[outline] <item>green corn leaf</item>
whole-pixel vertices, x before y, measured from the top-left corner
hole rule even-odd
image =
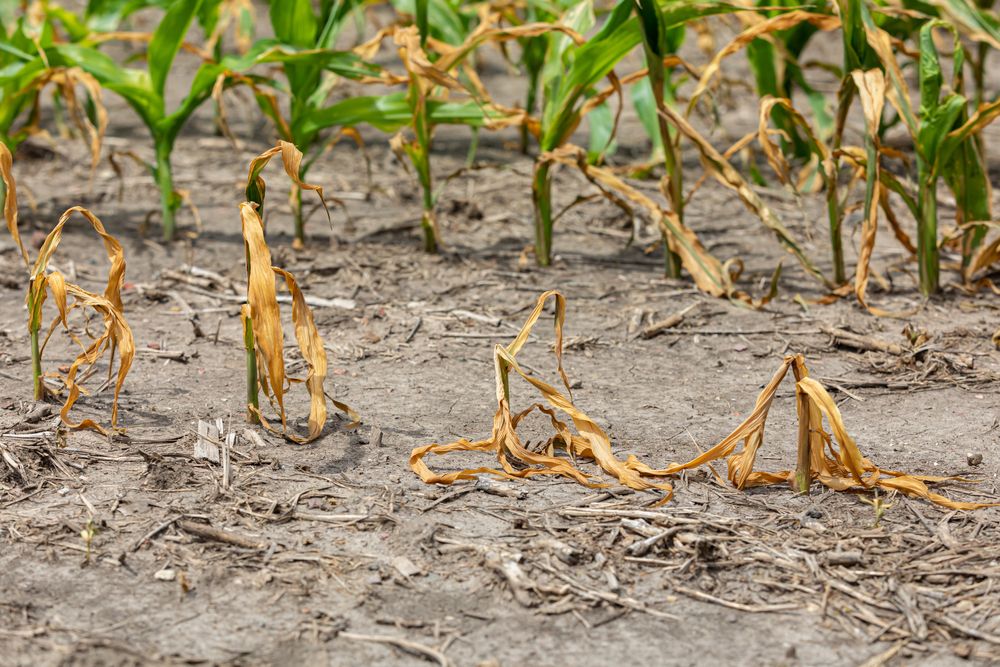
[[[301,48],[309,48],[315,44],[319,28],[319,22],[313,11],[311,0],[271,0],[269,12],[270,19],[276,38],[282,43]]]
[[[614,113],[609,102],[604,102],[587,115],[587,120],[589,131],[589,146],[587,156],[588,164],[600,164],[607,154],[613,154],[615,149],[614,134],[615,124]]]
[[[199,8],[202,0],[176,0],[162,18],[149,45],[147,56],[149,74],[153,92],[161,98],[165,95],[166,80],[189,27]]]

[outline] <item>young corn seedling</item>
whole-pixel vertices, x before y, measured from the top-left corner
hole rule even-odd
[[[121,294],[125,271],[125,259],[121,244],[106,231],[100,220],[87,209],[76,207],[68,209],[45,239],[32,266],[19,234],[15,184],[11,168],[11,153],[0,143],[0,176],[4,184],[4,217],[9,231],[30,274],[26,301],[28,313],[27,327],[31,345],[33,392],[36,400],[44,400],[52,391],[45,385],[42,364],[45,347],[59,324],[80,350],[64,375],[53,374],[68,391],[60,414],[62,421],[71,428],[89,428],[105,434],[105,429],[92,420],[70,421],[69,413],[83,391],[82,386],[103,356],[108,356],[108,384],[112,382],[115,356],[118,362],[117,376],[114,380],[114,396],[111,418],[111,428],[117,427],[119,395],[135,355],[134,338],[124,316]],[[65,225],[77,213],[83,216],[102,240],[110,265],[106,287],[102,294],[92,293],[69,281],[57,270],[50,270],[49,264],[62,238]],[[68,317],[76,309],[88,309],[99,315],[104,330],[86,342],[82,341],[71,328]],[[57,308],[57,313],[42,339],[43,305],[50,294]]]
[[[87,42],[53,45],[38,56],[51,62],[82,69],[97,79],[101,86],[119,95],[131,106],[147,127],[153,139],[155,154],[155,162],[146,166],[154,178],[160,191],[163,238],[168,241],[173,239],[175,231],[175,215],[182,201],[174,186],[171,156],[177,135],[189,117],[209,96],[215,78],[199,71],[187,96],[178,108],[171,112],[166,109],[166,83],[175,58],[183,43],[184,38],[201,5],[202,0],[178,0],[170,4],[149,41],[147,52],[148,71],[120,66],[115,60],[98,50],[97,45]]]
[[[209,54],[183,42],[191,23],[208,8],[218,8],[220,2],[209,0],[174,0],[168,4],[156,30],[151,35],[127,33],[94,34],[73,43],[50,45],[34,53],[38,60],[56,66],[81,69],[92,76],[105,89],[114,92],[129,104],[146,126],[153,140],[155,156],[153,163],[144,163],[156,182],[160,195],[163,238],[167,241],[173,240],[176,229],[176,214],[183,200],[175,187],[171,159],[177,136],[190,117],[210,96],[218,78],[233,69],[254,64],[241,58],[221,63],[212,61]],[[176,56],[182,48],[196,52],[204,61],[197,71],[186,95],[179,105],[171,110],[167,108],[166,87]],[[128,41],[148,42],[146,53],[147,70],[122,66],[115,60],[99,50],[100,44],[109,39],[124,39]]]
[[[264,223],[259,212],[263,209],[265,190],[261,172],[273,156],[280,155],[286,173],[298,188],[315,191],[321,202],[324,196],[320,187],[299,180],[302,156],[296,147],[286,142],[280,142],[276,147],[260,155],[251,162],[247,185],[247,201],[239,205],[248,277],[247,302],[241,310],[247,359],[247,401],[248,419],[297,443],[311,442],[320,436],[327,420],[327,408],[324,382],[327,372],[327,356],[312,313],[293,275],[272,264],[270,251],[265,240]],[[309,369],[304,381],[290,378],[286,375],[284,356],[284,337],[276,285],[276,278],[282,279],[288,289],[292,305],[292,320],[298,348]],[[292,382],[304,382],[310,398],[310,408],[307,433],[304,437],[289,433],[285,405],[286,386]],[[271,426],[260,411],[259,395],[262,390],[280,416],[280,429]],[[357,414],[343,403],[333,400],[334,405],[358,422]]]
[[[304,180],[314,162],[335,139],[325,136],[324,131],[337,123],[316,123],[314,117],[317,111],[326,108],[329,95],[341,77],[358,81],[392,83],[393,79],[376,65],[368,63],[356,52],[335,50],[334,46],[351,14],[362,5],[355,0],[323,1],[316,10],[310,0],[272,0],[269,5],[269,18],[276,38],[257,41],[245,56],[220,61],[230,73],[231,83],[247,85],[253,90],[261,110],[273,121],[281,139],[301,148],[304,154],[297,179]],[[293,192],[295,247],[303,247],[306,241],[306,219],[301,190],[295,188]],[[280,67],[283,82],[271,77],[242,74],[258,64],[270,64]],[[271,90],[285,91],[288,98],[287,110],[283,110]],[[222,78],[215,92],[220,100]]]
[[[461,440],[448,444],[433,444],[415,448],[410,455],[410,468],[427,484],[450,484],[461,479],[473,479],[480,474],[490,474],[506,478],[525,478],[536,475],[558,475],[568,477],[586,486],[593,487],[605,486],[593,480],[592,476],[579,470],[569,459],[555,456],[556,450],[563,450],[572,457],[591,459],[604,471],[616,477],[624,485],[637,490],[658,490],[664,493],[663,503],[672,497],[672,486],[667,482],[646,479],[645,474],[636,470],[634,456],[623,462],[613,455],[608,435],[586,414],[574,404],[568,378],[562,366],[563,334],[566,309],[565,299],[559,292],[549,291],[539,297],[535,307],[512,342],[506,346],[497,344],[494,349],[494,366],[497,407],[490,438],[477,441]],[[516,357],[526,343],[532,329],[543,313],[545,304],[551,298],[555,303],[555,338],[554,349],[557,371],[563,386],[561,390],[522,370]],[[500,469],[484,467],[439,474],[432,471],[423,460],[429,453],[439,455],[454,451],[475,451],[495,454]],[[516,432],[518,425],[536,410],[549,418],[554,434],[539,448],[527,448]],[[515,414],[511,407],[511,374],[522,377],[537,390],[547,405],[537,403]]]
[[[423,209],[421,219],[425,251],[434,252],[440,243],[434,211],[440,191],[434,188],[430,154],[435,128],[441,124],[464,125],[475,130],[482,127],[494,129],[524,123],[524,112],[499,106],[491,102],[476,80],[461,82],[459,71],[465,61],[481,44],[513,39],[556,29],[546,24],[531,24],[506,28],[495,28],[499,15],[491,14],[486,16],[460,46],[453,46],[427,41],[428,47],[435,46],[442,51],[433,57],[424,47],[417,26],[397,27],[384,33],[361,49],[368,57],[373,56],[381,38],[392,37],[406,69],[407,91],[377,96],[352,97],[311,113],[307,121],[308,127],[319,128],[335,126],[352,127],[366,123],[384,132],[396,132],[390,143],[396,153],[405,155],[414,168],[421,188]],[[404,132],[409,132],[413,138],[405,137]]]

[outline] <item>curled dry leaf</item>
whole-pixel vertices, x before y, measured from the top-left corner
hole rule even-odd
[[[83,135],[89,138],[87,142],[91,153],[91,170],[96,169],[108,120],[108,115],[102,100],[102,88],[99,82],[90,74],[77,67],[60,67],[46,70],[30,84],[36,91],[36,102],[26,126],[19,131],[29,135],[44,132],[39,128],[40,115],[38,103],[42,89],[50,84],[57,88],[70,118]],[[86,107],[77,95],[77,85],[83,88],[93,111],[93,122]]]
[[[731,271],[729,267],[741,263],[731,260],[722,264],[704,248],[694,231],[683,224],[675,213],[665,209],[647,196],[620,178],[609,169],[588,164],[586,152],[582,148],[571,144],[567,144],[559,148],[539,156],[539,162],[563,164],[579,169],[587,179],[599,189],[602,195],[632,216],[631,203],[643,208],[666,236],[670,245],[670,249],[680,257],[682,265],[689,272],[699,289],[712,296],[729,298],[756,308],[765,305],[776,295],[777,280],[780,275],[780,265],[771,281],[771,291],[759,300],[754,300],[747,294],[735,288],[733,284],[740,271]]]
[[[483,473],[510,478],[522,478],[540,474],[567,476],[590,488],[606,486],[580,470],[569,460],[555,456],[556,450],[565,450],[571,457],[592,459],[606,472],[618,478],[621,483],[633,489],[656,489],[665,492],[664,502],[672,495],[672,487],[666,482],[648,480],[644,474],[629,467],[612,453],[608,436],[591,418],[574,404],[567,376],[562,367],[562,341],[566,301],[560,293],[549,290],[539,297],[535,307],[515,339],[508,346],[496,345],[494,352],[497,410],[494,416],[492,433],[489,438],[477,441],[462,439],[449,444],[433,444],[415,448],[410,455],[410,467],[426,483],[449,484],[461,479],[472,479]],[[557,368],[565,393],[522,370],[516,358],[550,298],[555,300],[555,352]],[[455,451],[477,451],[495,453],[501,469],[484,467],[441,474],[432,472],[423,459],[429,454],[443,454]],[[528,449],[517,434],[517,427],[526,417],[536,410],[549,417],[554,433],[537,452]],[[510,380],[511,370],[531,384],[541,395],[547,404],[536,403],[517,414],[511,412]],[[573,426],[559,418],[560,414],[568,417]]]
[[[303,154],[294,144],[283,140],[278,140],[276,146],[255,157],[250,163],[245,194],[247,201],[257,205],[258,214],[263,220],[264,210],[264,201],[266,193],[266,184],[261,173],[273,157],[280,154],[284,170],[295,186],[302,190],[307,190],[315,192],[327,214],[328,220],[332,220],[322,186],[306,183],[300,177]],[[337,200],[338,204],[343,205]]]
[[[13,177],[12,166],[12,155],[6,145],[0,142],[0,176],[4,187],[3,214],[7,228],[19,250],[26,268],[31,264],[28,255],[19,234],[18,223],[18,213],[16,187],[16,183]]]
[[[265,240],[263,224],[252,203],[246,202],[240,205],[240,210],[248,264],[248,280],[247,305],[241,313],[244,320],[252,323],[253,344],[257,360],[257,382],[278,412],[281,424],[280,431],[270,425],[255,406],[249,406],[264,427],[295,442],[304,443],[316,439],[321,433],[327,418],[326,396],[323,385],[327,372],[327,355],[310,309],[292,273],[271,265],[271,255]],[[284,336],[277,298],[276,277],[283,279],[292,297],[292,321],[299,350],[309,369],[304,381],[287,377],[284,362]],[[310,409],[307,434],[303,438],[288,432],[285,406],[285,396],[289,383],[304,382],[310,397]],[[356,422],[358,415],[344,404],[334,400],[335,405],[346,413]]]
[[[818,30],[829,31],[838,29],[841,25],[840,18],[831,15],[821,14],[800,10],[792,10],[761,21],[743,31],[713,57],[712,61],[702,70],[701,77],[690,99],[688,107],[688,114],[694,109],[700,97],[704,94],[721,70],[722,61],[745,48],[755,40],[779,31],[787,30],[803,23],[809,23]]]
[[[27,301],[29,317],[28,330],[37,334],[41,326],[42,305],[50,292],[59,312],[50,326],[40,351],[40,356],[59,323],[81,349],[65,375],[55,375],[67,388],[68,394],[60,413],[63,422],[72,428],[88,428],[104,433],[103,427],[88,418],[76,423],[70,421],[68,414],[83,390],[77,378],[81,368],[91,369],[106,353],[110,358],[108,376],[110,381],[116,354],[118,358],[118,370],[115,382],[111,422],[112,427],[117,426],[118,408],[118,397],[135,355],[134,339],[123,313],[121,289],[124,282],[125,260],[122,245],[108,233],[96,215],[83,207],[73,207],[66,211],[44,241],[32,270]],[[81,214],[101,238],[111,265],[104,294],[95,294],[65,280],[64,276],[57,271],[48,272],[47,267],[61,240],[64,227],[75,212]],[[69,326],[68,315],[76,308],[90,308],[102,318],[103,331],[87,343],[82,342]]]
[[[864,457],[846,429],[838,407],[823,386],[809,375],[803,355],[788,356],[758,397],[752,413],[725,439],[689,462],[655,470],[631,454],[624,463],[613,455],[607,435],[593,420],[575,406],[561,359],[562,337],[566,303],[561,293],[550,291],[542,294],[515,340],[508,346],[497,345],[494,353],[497,405],[491,437],[476,442],[463,439],[445,445],[433,444],[415,448],[410,455],[410,467],[427,484],[449,484],[486,473],[514,479],[540,474],[564,475],[590,487],[603,486],[574,466],[570,459],[555,457],[556,449],[562,449],[574,459],[590,459],[625,485],[635,489],[659,489],[667,492],[663,503],[673,495],[669,483],[654,481],[728,457],[728,479],[737,489],[788,482],[802,489],[815,480],[834,490],[891,489],[953,509],[969,510],[1000,504],[954,501],[930,490],[927,483],[964,480],[960,478],[913,475],[879,468]],[[763,444],[766,421],[778,389],[790,368],[795,378],[799,431],[799,462],[797,470],[766,472],[753,470],[757,453]],[[555,298],[555,351],[558,373],[566,389],[565,393],[524,372],[517,364],[516,358],[549,298]],[[443,454],[456,451],[492,452],[497,456],[501,469],[483,467],[438,474],[429,469],[424,459],[428,454]],[[525,448],[516,432],[517,425],[535,409],[548,416],[555,432],[537,452]],[[511,414],[509,376],[511,369],[539,390],[548,405],[536,404],[517,414]],[[558,416],[559,412],[568,415],[576,429],[575,433]],[[824,418],[832,433],[823,429]],[[742,451],[735,452],[742,441]]]

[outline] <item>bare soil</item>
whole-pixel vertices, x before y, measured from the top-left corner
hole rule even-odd
[[[688,221],[717,256],[744,259],[743,287],[759,294],[778,261],[785,261],[779,298],[759,312],[701,295],[686,281],[665,280],[651,231],[629,246],[630,224],[614,206],[595,200],[571,209],[557,224],[555,267],[543,270],[519,261],[531,238],[530,159],[512,151],[513,134],[482,135],[476,166],[450,181],[438,206],[446,251],[435,257],[420,252],[418,190],[377,134],[366,135],[374,176],[369,186],[361,153],[343,144],[319,161],[310,177],[344,200],[349,217],[335,209],[332,232],[321,212],[311,218],[309,248],[291,250],[291,219],[277,167],[269,178],[270,240],[276,257],[314,297],[354,300],[354,308],[317,307],[316,320],[332,356],[328,391],[360,412],[365,424],[353,431],[335,416],[321,439],[301,447],[259,431],[263,447],[244,437],[244,383],[238,287],[245,278],[237,206],[248,160],[271,144],[269,128],[233,110],[232,126],[247,141],[237,150],[217,135],[207,108],[183,134],[176,153],[176,178],[199,208],[202,228],[185,212],[186,239],[168,246],[157,241],[155,183],[128,165],[123,190],[105,161],[88,184],[87,157],[77,143],[32,143],[14,162],[22,196],[22,233],[37,244],[65,208],[79,203],[94,210],[124,245],[128,261],[126,311],[140,350],[121,399],[125,433],[111,438],[63,429],[31,401],[23,270],[9,241],[0,242],[0,545],[0,665],[331,665],[452,663],[458,665],[730,664],[734,665],[995,664],[1000,658],[998,509],[951,513],[928,503],[895,496],[879,521],[869,496],[818,488],[803,497],[782,486],[738,492],[702,469],[676,480],[676,498],[656,509],[657,496],[620,488],[588,489],[561,478],[424,486],[407,466],[413,446],[488,435],[495,409],[492,347],[511,338],[541,291],[558,288],[569,300],[565,363],[578,405],[606,427],[620,458],[632,452],[655,467],[690,459],[732,431],[787,353],[800,353],[837,398],[847,426],[867,456],[884,469],[975,478],[977,484],[942,484],[949,498],[995,500],[1000,461],[999,354],[989,341],[998,324],[996,296],[948,290],[940,297],[921,303],[910,266],[885,229],[874,263],[893,293],[871,287],[879,306],[920,309],[909,321],[873,318],[850,301],[810,306],[823,292],[729,192],[707,182],[689,204]],[[822,205],[772,188],[766,199],[826,267]],[[98,241],[79,222],[68,229],[55,263],[86,286],[99,286],[105,261]],[[786,385],[773,408],[759,466],[781,471],[794,465],[795,420],[792,387]],[[931,336],[925,349],[895,355],[838,348],[819,328],[832,325],[903,345],[906,324]],[[237,434],[228,489],[219,466],[193,457],[197,421],[218,419]],[[110,149],[149,153],[144,131],[121,101],[111,99]],[[468,132],[441,131],[433,160],[437,175],[452,174],[464,165]],[[539,325],[524,358],[532,372],[555,378],[547,325]],[[646,147],[635,120],[628,112],[614,165],[645,158]],[[635,323],[660,318],[699,303],[679,326],[649,340],[634,336]],[[594,191],[579,176],[562,170],[555,189],[559,207]],[[752,104],[736,95],[725,128],[734,137],[754,122]],[[82,399],[75,414],[107,420],[110,397],[107,392]],[[489,457],[457,455],[429,461],[440,470],[491,464]],[[57,335],[46,357],[49,368],[70,363],[72,347]],[[511,91],[517,80],[495,65],[486,82]],[[538,399],[522,382],[513,389],[515,410]],[[298,394],[290,410],[302,427],[306,401]],[[190,266],[218,273],[222,279],[192,276]],[[537,440],[543,425],[532,422],[523,437]],[[690,156],[689,184],[698,178],[698,163]],[[635,545],[665,531],[658,543]]]

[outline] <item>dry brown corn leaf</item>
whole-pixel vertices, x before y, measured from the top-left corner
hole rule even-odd
[[[437,443],[412,449],[409,466],[427,484],[449,484],[485,473],[514,479],[540,474],[555,474],[570,477],[587,486],[601,486],[565,459],[554,456],[560,448],[573,457],[591,459],[625,485],[637,489],[661,489],[667,493],[664,502],[673,494],[669,484],[655,482],[648,478],[662,478],[727,457],[728,479],[737,488],[786,483],[798,485],[796,470],[769,472],[753,470],[755,459],[763,443],[766,420],[780,385],[791,368],[796,382],[796,400],[799,423],[799,467],[806,483],[815,480],[834,490],[891,489],[953,509],[970,510],[999,504],[955,501],[929,490],[928,483],[965,480],[959,477],[913,475],[879,468],[865,457],[847,431],[839,409],[822,384],[810,377],[802,355],[788,356],[760,394],[750,415],[726,438],[691,461],[656,470],[630,455],[624,463],[612,455],[609,439],[603,430],[573,404],[569,383],[562,366],[562,329],[565,318],[565,299],[557,291],[543,293],[515,340],[507,346],[496,345],[494,356],[498,408],[490,438],[473,442],[466,439],[443,445]],[[556,299],[555,327],[557,368],[566,390],[565,394],[539,379],[524,373],[515,360],[549,297]],[[457,452],[493,452],[497,457],[501,468],[482,467],[439,474],[432,471],[424,460],[427,455]],[[515,431],[520,422],[535,410],[548,416],[555,433],[535,453],[524,446]],[[511,369],[540,391],[548,405],[536,404],[513,416],[510,411],[509,376]],[[559,412],[569,415],[577,433],[557,417]],[[824,419],[833,433],[824,430]],[[735,451],[742,441],[743,449]]]
[[[660,111],[679,132],[689,138],[699,151],[702,162],[707,172],[724,186],[736,192],[742,202],[761,222],[775,234],[782,245],[795,256],[806,271],[818,279],[826,286],[832,288],[832,283],[825,278],[822,273],[809,258],[777,217],[753,190],[749,184],[722,154],[683,117],[667,105]]]
[[[283,140],[278,140],[276,146],[255,157],[251,162],[249,167],[246,191],[247,200],[258,205],[258,216],[263,218],[263,204],[266,193],[266,184],[261,173],[273,157],[280,154],[284,170],[295,186],[302,190],[307,190],[315,192],[332,225],[332,219],[323,190],[322,186],[306,183],[300,177],[303,154],[294,144]],[[335,200],[337,204],[344,205],[339,200]]]
[[[72,428],[88,428],[104,433],[104,429],[92,420],[85,419],[78,423],[71,422],[67,415],[83,390],[77,380],[78,371],[84,366],[91,367],[107,353],[110,357],[109,379],[116,353],[118,358],[118,370],[115,383],[111,425],[116,427],[118,414],[118,397],[135,355],[135,347],[132,333],[124,317],[121,293],[126,265],[122,246],[104,227],[96,215],[83,207],[72,207],[66,211],[44,241],[32,270],[27,300],[29,313],[29,329],[36,330],[41,325],[42,307],[48,293],[52,294],[58,313],[51,325],[42,347],[42,353],[56,327],[60,323],[82,350],[64,376],[59,376],[69,393],[61,411],[62,420]],[[56,271],[47,272],[47,267],[61,240],[64,227],[75,212],[81,214],[101,238],[111,264],[104,293],[99,295],[67,282],[62,274]],[[89,308],[100,314],[105,330],[85,345],[69,328],[68,315],[75,308]],[[70,304],[68,296],[74,298]]]
[[[91,170],[95,170],[100,158],[100,152],[108,120],[107,112],[102,100],[102,87],[93,76],[77,67],[67,68],[60,67],[48,69],[30,84],[30,88],[37,91],[36,95],[40,95],[43,88],[50,84],[57,88],[70,118],[83,135],[88,137],[88,144],[91,154]],[[41,119],[41,109],[37,97],[25,126],[18,131],[28,134],[46,134],[39,126]],[[76,87],[79,85],[85,90],[92,106],[96,123],[92,121],[84,105],[78,98]]]
[[[705,249],[694,232],[680,222],[677,216],[666,210],[644,194],[631,186],[608,169],[589,164],[586,159],[586,152],[578,146],[568,144],[539,157],[539,161],[557,163],[577,168],[608,197],[616,194],[645,209],[652,219],[673,241],[673,249],[681,257],[682,263],[691,275],[699,289],[713,296],[730,296],[734,291],[729,275],[718,260]],[[619,202],[624,207],[628,206],[623,202]]]
[[[716,53],[712,60],[704,69],[688,104],[688,116],[708,88],[715,76],[719,73],[723,60],[740,51],[755,40],[775,32],[789,29],[807,21],[820,31],[830,31],[838,29],[841,25],[840,19],[834,16],[799,10],[792,10],[759,22],[739,34],[725,47]]]
[[[247,303],[241,314],[252,321],[258,370],[258,384],[278,411],[281,429],[273,428],[257,410],[256,413],[264,427],[295,442],[304,443],[314,440],[320,435],[327,419],[326,393],[323,386],[327,371],[327,355],[312,314],[292,273],[271,265],[271,254],[264,238],[263,224],[252,203],[243,203],[240,208],[243,232],[248,260],[248,282]],[[287,377],[284,362],[284,335],[277,298],[276,277],[282,277],[292,297],[292,321],[299,350],[309,369],[304,381]],[[302,438],[288,431],[285,407],[285,395],[291,382],[304,382],[310,397],[310,409],[307,434]],[[334,400],[335,405],[346,413],[356,422],[358,418],[356,413],[344,404]]]
[[[696,234],[682,223],[676,214],[664,208],[617,176],[612,169],[593,165],[588,162],[586,153],[582,148],[572,144],[568,144],[540,156],[538,161],[562,164],[579,169],[588,180],[597,187],[603,196],[630,215],[633,213],[629,202],[638,205],[647,211],[651,218],[666,235],[671,251],[677,254],[699,288],[706,293],[718,297],[724,296],[736,302],[758,309],[776,297],[778,280],[781,273],[781,264],[777,267],[773,275],[769,292],[756,301],[746,293],[736,289],[734,285],[742,270],[742,262],[737,259],[731,259],[722,264],[702,246]]]
[[[7,228],[19,250],[26,267],[31,264],[26,250],[20,237],[18,225],[18,213],[16,183],[13,176],[12,165],[12,155],[6,145],[0,142],[0,174],[4,187],[3,213]]]
[[[802,355],[787,356],[781,366],[761,393],[751,414],[733,432],[714,447],[687,463],[672,465],[661,471],[654,471],[633,460],[629,462],[631,466],[648,474],[674,474],[682,470],[697,467],[728,456],[729,478],[736,488],[782,483],[795,483],[796,471],[762,472],[752,470],[757,452],[763,440],[766,419],[778,387],[791,367],[795,376],[800,428],[800,451],[806,451],[809,477],[834,490],[894,489],[911,496],[922,498],[951,509],[971,510],[1000,504],[954,501],[931,491],[926,484],[947,481],[967,481],[957,477],[925,476],[880,469],[863,456],[854,440],[848,433],[837,405],[821,383],[810,377]],[[742,451],[732,454],[741,440],[745,444]],[[832,432],[828,433],[823,427],[824,417]],[[802,446],[802,440],[807,440],[807,449]]]
[[[534,309],[514,340],[508,346],[496,345],[494,352],[497,410],[494,416],[492,433],[489,438],[477,441],[463,439],[443,445],[437,443],[415,448],[410,455],[410,467],[424,482],[432,484],[450,484],[459,479],[471,479],[481,473],[511,478],[521,478],[542,474],[567,476],[588,487],[602,487],[607,485],[592,480],[591,476],[581,471],[568,459],[555,456],[555,452],[560,449],[575,457],[592,459],[606,472],[616,477],[622,484],[637,490],[657,489],[665,492],[664,502],[672,495],[672,488],[667,482],[647,480],[641,472],[629,467],[612,453],[608,436],[596,423],[573,403],[569,382],[562,365],[562,343],[566,304],[563,296],[555,291],[548,291],[540,296]],[[523,371],[516,358],[550,298],[555,299],[555,352],[557,367],[565,392]],[[494,452],[501,468],[482,467],[439,474],[430,470],[423,459],[429,454],[443,454],[457,451]],[[521,421],[535,410],[547,415],[555,433],[539,448],[541,452],[532,451],[523,444],[516,430]],[[536,404],[517,414],[512,414],[510,407],[510,371],[523,378],[539,391],[548,406]],[[566,415],[573,426],[559,419],[558,414]]]

